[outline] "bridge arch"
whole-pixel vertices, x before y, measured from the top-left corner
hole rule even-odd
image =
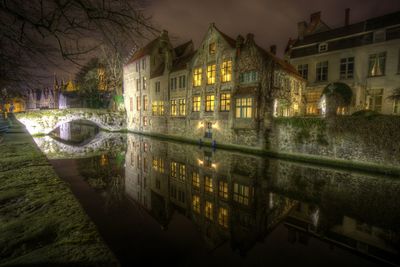
[[[110,131],[120,131],[126,129],[126,116],[124,112],[114,112],[103,109],[92,109],[76,108],[74,109],[46,110],[29,111],[24,113],[17,113],[16,117],[20,122],[24,124],[26,128],[31,135],[48,134],[62,124],[78,120],[84,120],[92,122],[100,128]]]

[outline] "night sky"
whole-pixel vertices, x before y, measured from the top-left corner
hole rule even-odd
[[[275,43],[278,47],[278,54],[282,55],[285,46],[289,37],[297,38],[297,22],[304,20],[308,22],[311,13],[321,11],[323,21],[332,28],[341,27],[344,23],[344,10],[350,7],[350,23],[355,23],[373,17],[400,10],[400,0],[281,0],[153,0],[148,7],[148,14],[152,15],[155,23],[161,28],[168,30],[171,36],[176,38],[175,43],[180,43],[192,39],[197,47],[204,36],[210,22],[215,22],[217,27],[222,31],[234,38],[239,34],[245,35],[249,32],[254,33],[256,42],[262,47],[266,48]]]

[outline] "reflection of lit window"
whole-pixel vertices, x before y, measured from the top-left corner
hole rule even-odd
[[[153,169],[156,171],[161,172],[159,173],[164,173],[164,160],[161,158],[153,158],[153,162],[152,160],[153,165]]]
[[[248,205],[249,203],[249,187],[247,186],[235,183],[234,186],[234,193],[233,197],[234,201],[235,201],[241,204]]]
[[[213,220],[213,204],[211,202],[207,201],[205,203],[205,217],[211,220]]]
[[[201,97],[199,96],[194,96],[193,99],[193,104],[192,111],[195,112],[201,111],[200,110]]]
[[[228,197],[228,186],[227,182],[223,181],[219,181],[219,196],[222,198],[227,199]]]
[[[232,62],[231,60],[227,60],[222,63],[221,72],[222,82],[227,82],[231,81],[232,75]]]
[[[177,178],[177,163],[175,162],[171,162],[171,177],[173,178]]]
[[[181,164],[179,166],[179,178],[181,181],[185,181],[186,177],[185,165]]]
[[[148,143],[147,142],[143,142],[143,152],[147,152],[148,150]]]
[[[213,84],[215,83],[216,75],[216,65],[214,64],[207,66],[207,84]]]
[[[218,223],[222,226],[226,228],[228,227],[228,210],[225,208],[221,208],[223,207],[219,208],[218,215]]]
[[[194,68],[193,79],[193,85],[195,86],[199,86],[201,85],[202,77],[202,68],[196,68],[195,70]]]
[[[192,202],[192,206],[194,211],[198,213],[200,213],[200,197],[196,195],[193,195]]]
[[[147,109],[148,103],[148,99],[147,95],[143,95],[143,110],[146,111]]]
[[[205,181],[204,188],[205,186],[205,191],[211,193],[213,192],[213,189],[212,178],[208,176],[205,176],[205,180],[204,183]]]
[[[143,119],[143,126],[147,126],[148,125],[148,121],[146,116],[143,116],[142,121]]]
[[[199,188],[200,186],[200,178],[199,173],[195,172],[193,172],[192,177],[192,183],[193,187]]]

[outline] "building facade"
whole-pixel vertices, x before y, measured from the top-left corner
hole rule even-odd
[[[163,31],[160,36],[136,52],[124,67],[124,96],[129,130],[139,132],[157,133],[197,140],[213,140],[219,143],[251,145],[265,148],[273,115],[290,116],[302,113],[302,91],[306,83],[292,66],[274,55],[274,47],[269,51],[264,50],[255,43],[253,34],[248,34],[245,39],[240,35],[235,39],[230,38],[212,23],[199,47],[195,52],[191,41],[174,48],[170,43],[167,32]]]
[[[296,39],[290,39],[286,52],[286,57],[297,69],[303,78],[307,80],[307,89],[305,90],[306,110],[306,115],[317,115],[323,113],[323,103],[320,102],[323,89],[329,84],[335,82],[344,83],[351,87],[353,94],[350,106],[336,111],[342,114],[351,114],[356,111],[367,109],[373,110],[385,114],[400,114],[400,101],[394,101],[389,98],[400,85],[400,12],[394,13],[352,24],[349,23],[350,17],[350,10],[346,9],[344,26],[332,29],[322,21],[320,12],[312,14],[308,23],[304,21],[298,23],[298,35]]]

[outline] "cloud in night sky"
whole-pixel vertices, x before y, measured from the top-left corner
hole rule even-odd
[[[350,7],[350,23],[354,23],[373,17],[400,10],[400,0],[279,0],[157,0],[153,0],[149,4],[147,13],[151,15],[158,26],[169,31],[170,35],[178,37],[176,44],[191,39],[198,45],[206,33],[209,23],[214,22],[219,29],[234,38],[239,34],[244,35],[249,32],[254,33],[256,42],[265,49],[274,44],[278,45],[278,52],[281,56],[289,37],[297,38],[297,23],[304,20],[308,21],[311,13],[321,11],[323,21],[333,28],[342,26],[344,22],[344,10]]]

